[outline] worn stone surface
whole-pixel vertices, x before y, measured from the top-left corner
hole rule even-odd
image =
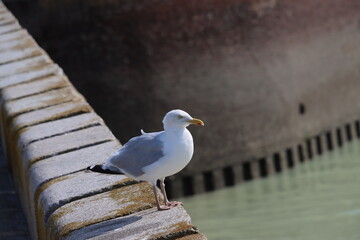
[[[3,25],[9,24],[13,22],[17,21],[14,17],[10,12],[6,12],[0,15],[0,24]]]
[[[45,68],[48,64],[52,63],[51,59],[46,55],[45,54],[43,55],[37,56],[30,58],[17,61],[1,65],[0,66],[0,78],[2,78],[6,76],[15,75],[13,74],[28,72],[34,69],[41,69]]]
[[[28,193],[31,205],[29,207],[31,217],[35,223],[35,212],[38,212],[37,217],[42,217],[38,214],[44,210],[35,211],[35,207],[40,203],[36,200],[45,188],[46,189],[53,184],[61,181],[67,178],[71,174],[85,169],[91,165],[103,163],[111,154],[119,148],[120,144],[116,141],[112,141],[101,144],[85,148],[75,151],[55,156],[35,163],[31,166],[27,175],[29,180],[29,193]],[[64,190],[57,193],[63,200],[62,195],[69,196],[68,192],[72,192],[68,185],[66,185]],[[78,182],[78,186],[82,187],[83,191],[87,191],[89,184],[84,182]],[[101,189],[106,186],[98,186],[96,177],[88,180],[94,185]],[[110,177],[119,180],[122,178],[120,175]],[[42,194],[43,197],[53,199],[52,195],[46,195]],[[64,179],[60,177],[64,175]]]
[[[152,189],[151,184],[145,182],[123,187],[69,203],[58,209],[51,215],[46,223],[47,235],[48,238],[61,238],[76,230],[99,222],[123,216],[135,214],[144,210],[152,208],[154,212],[158,212],[155,206],[155,201]],[[186,217],[188,215],[183,214],[176,217],[179,219],[182,217]],[[174,230],[168,228],[172,225],[167,225],[166,229],[169,231]],[[134,232],[139,232],[140,228],[134,228]]]
[[[56,120],[48,122],[25,128],[19,136],[18,145],[19,147],[23,147],[35,141],[38,141],[47,138],[53,137],[57,135],[62,135],[69,132],[74,131],[93,126],[98,124],[100,125],[104,125],[103,121],[96,113],[90,112],[92,113],[86,113],[70,117],[64,119]]]
[[[8,87],[2,90],[2,98],[6,101],[12,100],[14,99],[26,97],[30,95],[37,94],[48,91],[54,89],[62,88],[69,85],[68,81],[66,77],[61,75],[49,75],[51,76],[41,78],[41,79],[35,81],[27,82],[13,86]]]
[[[71,87],[66,87],[56,90],[51,90],[44,93],[39,94],[16,100],[6,103],[6,109],[7,113],[6,114],[9,119],[20,114],[43,108],[78,99],[82,98],[81,94],[80,96],[75,89]]]
[[[23,204],[28,210],[28,219],[32,215],[29,208],[32,204],[29,200],[29,190],[31,183],[35,181],[27,178],[29,175],[28,170],[33,163],[54,156],[63,154],[93,145],[109,141],[114,141],[115,139],[111,132],[104,126],[94,126],[96,127],[89,128],[50,138],[35,142],[22,149],[19,149],[18,152],[11,152],[10,156],[14,157],[12,164],[14,174],[17,178],[17,184],[24,200]],[[31,224],[36,223],[33,221],[29,221]],[[66,168],[66,165],[61,167]]]
[[[18,22],[14,22],[12,23],[0,26],[0,34],[3,34],[13,31],[20,29],[20,24],[19,26]]]
[[[82,238],[87,239],[105,240],[126,239],[130,240],[137,239],[154,239],[167,236],[172,233],[181,236],[181,232],[196,233],[196,231],[190,222],[190,218],[187,214],[183,207],[180,206],[167,211],[157,211],[154,209],[147,210],[127,216],[122,217],[88,226],[73,232],[65,239],[74,240]],[[187,238],[190,239],[197,239],[202,240],[207,238]]]
[[[34,125],[52,120],[63,118],[74,114],[90,112],[92,109],[89,104],[83,101],[73,101],[75,102],[70,102],[57,105],[43,109],[22,114],[14,118],[11,123],[11,129],[17,130],[29,126]]]
[[[6,44],[0,44],[0,50],[2,53],[0,56],[0,64],[8,63],[14,61],[21,59],[28,58],[30,57],[39,55],[43,53],[44,52],[40,49],[32,38],[26,38],[28,39],[24,39],[24,41],[18,45],[12,46],[6,46]]]
[[[75,150],[93,145],[102,142],[116,140],[107,127],[101,126],[93,127],[50,138],[35,142],[22,149],[22,154],[20,154],[21,159],[21,164],[18,175],[21,181],[21,190],[24,199],[27,199],[27,215],[30,220],[29,223],[32,228],[35,228],[35,212],[33,206],[35,202],[33,191],[29,196],[31,189],[30,184],[35,188],[31,188],[36,192],[35,187],[35,179],[27,178],[30,175],[27,170],[31,164],[37,161],[41,162],[43,158],[48,158],[59,154],[64,155],[69,151],[78,152]],[[56,166],[66,170],[68,168],[63,162],[61,166]],[[73,168],[74,159],[69,159],[69,165]],[[59,193],[61,195],[67,196],[64,192]],[[75,161],[80,160],[75,157]],[[62,171],[57,170],[58,174]],[[66,186],[69,188],[70,184]],[[47,172],[45,168],[43,170]],[[83,188],[87,190],[87,187]],[[50,195],[46,197],[52,197]]]
[[[36,46],[28,47],[21,46],[17,46],[17,47],[12,49],[2,50],[3,55],[0,56],[0,64],[3,64],[15,61],[19,59],[23,59],[31,57],[40,55],[42,52],[43,51]],[[33,40],[30,40],[26,43],[30,45],[32,42],[33,44]]]
[[[94,127],[85,129],[59,136],[42,140],[29,145],[26,149],[22,149],[22,154],[23,162],[24,166],[26,166],[40,160],[64,153],[73,150],[75,150],[101,142],[115,140],[115,138],[111,132],[107,127],[103,126],[96,126]]]
[[[0,37],[0,43],[7,43],[11,41],[19,39],[28,37],[29,36],[27,31],[24,29],[20,29],[18,30],[4,34],[1,34]],[[0,15],[0,19],[1,17],[3,15]]]
[[[81,170],[83,170],[89,166],[96,164],[100,164],[104,163],[107,158],[113,153],[120,148],[120,144],[116,141],[111,141],[105,143],[81,149],[76,151],[54,156],[50,158],[39,161],[31,165],[29,172],[30,179],[33,181],[29,184],[33,192],[43,183],[54,178],[72,173]]]
[[[59,75],[63,74],[62,70],[60,69],[58,65],[54,64],[47,63],[47,64],[41,67],[37,66],[35,66],[28,68],[25,72],[21,72],[14,74],[0,77],[0,89],[3,88],[21,83],[27,82],[35,79],[42,78],[56,74],[60,74]]]
[[[35,47],[35,48],[39,48],[33,38],[29,35],[24,35],[24,36],[19,38],[11,39],[11,41],[7,40],[8,41],[1,41],[1,37],[0,40],[0,52],[2,53],[1,56],[2,58],[8,56],[9,54],[7,53],[15,50],[19,48],[24,49],[28,47],[28,45],[31,49]],[[1,17],[0,19],[1,21]]]
[[[92,196],[72,202],[63,206],[58,209],[51,215],[46,223],[47,237],[52,238],[64,236],[77,229],[99,222],[122,216],[128,215],[134,213],[147,209],[155,207],[155,201],[151,186],[150,184],[146,182],[123,187],[103,193]]]
[[[45,222],[51,213],[60,207],[77,199],[88,197],[104,191],[134,183],[135,181],[123,175],[111,174],[101,174],[88,171],[79,172],[60,177],[47,182],[39,188],[37,190],[34,198],[32,202],[39,208],[36,212],[37,213],[41,211],[43,218],[37,220],[40,222]]]

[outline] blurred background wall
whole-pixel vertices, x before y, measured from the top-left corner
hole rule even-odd
[[[140,133],[140,129],[147,131],[161,131],[163,114],[172,109],[180,108],[205,121],[205,128],[191,127],[196,146],[194,159],[181,175],[191,175],[261,157],[290,146],[360,115],[360,2],[356,0],[305,0],[301,1],[261,0],[137,0],[76,0],[68,1],[30,0],[4,1],[7,6],[55,61],[59,63],[73,83],[102,117],[122,143]]]

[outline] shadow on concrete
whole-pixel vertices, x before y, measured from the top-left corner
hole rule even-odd
[[[8,167],[6,163],[6,159],[2,150],[2,146],[0,142],[0,217],[0,239],[15,240],[30,239],[29,235],[26,220],[20,204],[19,198],[17,193]]]

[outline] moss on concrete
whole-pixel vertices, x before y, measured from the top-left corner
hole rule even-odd
[[[133,213],[142,211],[156,206],[155,200],[150,183],[142,182],[137,184],[123,187],[104,193],[93,196],[65,205],[54,212],[50,217],[46,225],[47,232],[46,239],[58,239],[67,235],[73,231],[90,225],[115,218],[125,216]],[[77,221],[69,222],[64,225],[60,222],[64,221],[63,217],[68,214],[78,210],[82,206],[85,208],[81,211],[86,213],[86,208],[93,205],[86,203],[93,202],[99,202],[99,205],[105,198],[110,198],[115,201],[118,206],[122,206],[122,208],[108,211],[103,216],[90,218],[85,221]]]
[[[150,237],[149,238],[149,239],[158,240],[168,240],[177,239],[177,238],[198,233],[198,232],[195,226],[191,225],[190,223],[186,221],[181,221],[183,222],[176,223],[165,229],[163,229],[163,232],[157,234]]]

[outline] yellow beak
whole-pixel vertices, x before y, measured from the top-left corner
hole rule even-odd
[[[204,122],[203,121],[199,119],[193,118],[194,119],[187,121],[191,124],[196,124],[194,125],[204,126]]]

